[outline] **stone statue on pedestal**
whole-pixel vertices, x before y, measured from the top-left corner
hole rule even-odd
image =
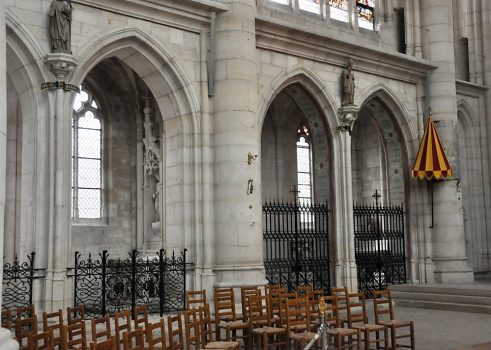
[[[63,0],[52,0],[49,14],[50,20],[50,26],[51,48],[52,52],[71,53],[71,31],[72,11],[72,7],[69,1]]]
[[[347,66],[343,72],[343,86],[342,101],[341,105],[343,106],[350,105],[354,104],[354,93],[355,87],[354,74],[352,70],[353,62],[350,57],[347,62]]]

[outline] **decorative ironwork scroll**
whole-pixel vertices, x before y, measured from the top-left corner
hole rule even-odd
[[[355,255],[357,267],[358,287],[370,297],[373,290],[381,290],[390,285],[407,283],[406,267],[404,223],[404,212],[403,207],[394,205],[384,206],[379,204],[380,195],[376,192],[374,196],[376,203],[372,205],[354,205]]]
[[[138,258],[136,249],[128,254],[131,256],[127,259],[109,259],[109,254],[105,249],[100,255],[100,260],[93,260],[90,254],[87,260],[81,260],[79,252],[75,252],[75,265],[73,269],[74,285],[74,305],[84,304],[86,313],[92,316],[110,314],[127,309],[133,309],[135,305],[147,304],[149,312],[159,312],[161,316],[165,313],[185,309],[185,289],[186,249],[177,256],[173,252],[171,257],[167,257],[164,249],[158,251],[158,258]]]
[[[327,204],[268,202],[263,204],[263,228],[264,262],[268,281],[274,284],[279,283],[291,290],[297,286],[306,285],[311,285],[316,289],[330,290],[329,238],[328,229],[328,208]]]

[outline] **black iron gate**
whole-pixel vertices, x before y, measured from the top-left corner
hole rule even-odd
[[[370,295],[372,291],[384,289],[391,285],[407,283],[406,266],[404,224],[404,213],[403,206],[390,205],[384,206],[379,204],[380,196],[376,190],[374,195],[375,205],[354,205],[355,253],[359,289]]]
[[[149,312],[160,313],[161,317],[166,312],[183,310],[185,307],[186,273],[186,249],[178,255],[166,256],[165,250],[158,251],[158,258],[139,258],[136,250],[132,251],[129,259],[109,259],[109,253],[105,249],[100,255],[100,259],[93,259],[90,254],[87,260],[82,260],[79,253],[75,252],[75,267],[70,269],[74,278],[74,306],[84,304],[87,314],[92,316],[110,314],[126,309],[133,309],[135,305],[147,304]]]
[[[277,202],[265,202],[263,206],[263,226],[264,262],[268,281],[274,284],[279,283],[291,290],[297,286],[310,285],[317,289],[322,288],[326,290],[330,290],[328,218],[328,204],[304,204]]]

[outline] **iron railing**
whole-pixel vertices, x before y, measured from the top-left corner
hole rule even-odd
[[[81,253],[75,252],[75,266],[69,270],[74,273],[70,275],[74,278],[74,306],[83,304],[88,315],[93,316],[111,314],[123,310],[132,309],[137,305],[147,304],[149,312],[160,313],[161,317],[164,313],[185,309],[186,271],[186,249],[177,255],[173,251],[171,256],[167,257],[165,250],[161,249],[158,253],[158,257],[152,258],[139,258],[136,250],[129,252],[129,259],[109,259],[109,253],[105,250],[99,254],[99,259],[93,259],[90,253],[86,260],[81,259]]]
[[[372,205],[354,205],[355,255],[357,267],[358,288],[370,296],[373,290],[382,290],[391,285],[407,283],[404,224],[404,211],[403,206],[392,205],[384,206],[378,203],[379,196],[377,191],[374,196],[376,203]]]
[[[33,290],[34,280],[38,278],[45,278],[42,274],[45,270],[45,269],[34,268],[35,252],[31,252],[27,257],[27,261],[21,262],[19,261],[17,256],[15,256],[14,261],[5,263],[3,265],[2,296],[2,308],[11,310],[22,307],[30,306],[33,302]],[[15,313],[12,313],[12,321],[15,321]]]
[[[263,226],[264,264],[268,281],[274,284],[279,283],[291,290],[295,289],[296,286],[311,285],[316,289],[330,290],[329,242],[328,225],[328,204],[323,204],[272,202],[265,202],[263,206]]]

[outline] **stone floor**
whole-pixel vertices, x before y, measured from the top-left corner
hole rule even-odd
[[[491,315],[487,314],[482,314],[436,310],[396,307],[395,311],[397,319],[413,320],[415,323],[415,344],[417,350],[491,350]]]

